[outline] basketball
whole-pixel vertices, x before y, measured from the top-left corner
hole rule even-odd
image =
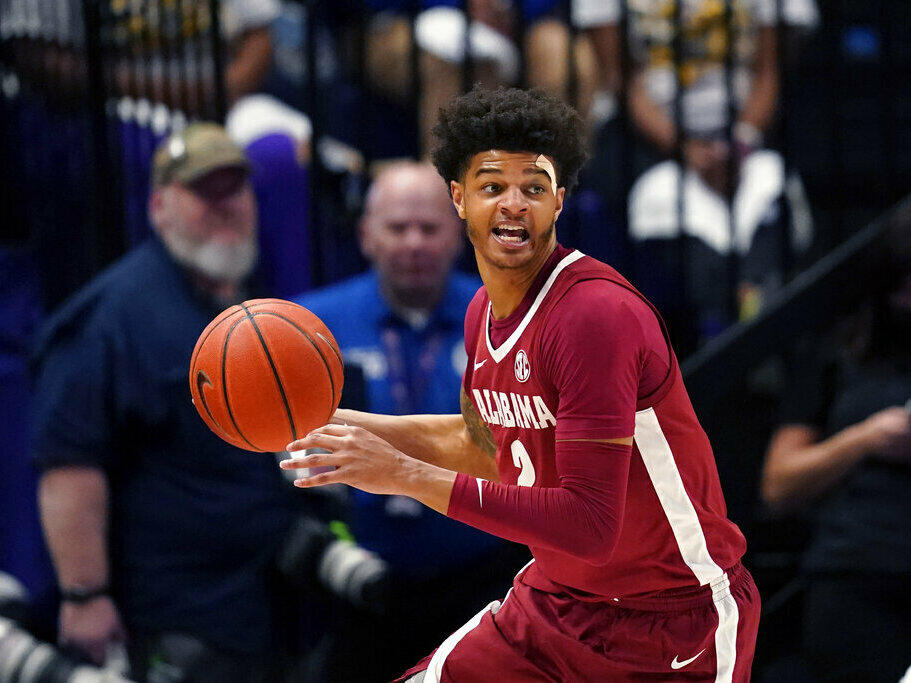
[[[212,431],[229,443],[243,449],[260,452],[277,452],[315,428],[327,424],[338,406],[343,384],[343,363],[336,341],[324,323],[306,308],[282,299],[257,299],[247,301],[223,311],[202,332],[191,356],[189,382],[193,402],[200,416]]]

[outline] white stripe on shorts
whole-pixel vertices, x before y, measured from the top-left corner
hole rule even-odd
[[[446,659],[463,637],[477,626],[486,612],[498,609],[501,603],[495,600],[489,604],[443,642],[436,651],[430,661],[425,676],[424,683],[440,683],[443,667]]]
[[[718,614],[719,621],[714,638],[716,654],[716,683],[728,683],[732,682],[737,651],[736,646],[739,616],[739,610],[736,602],[730,591],[730,583],[726,572],[722,577],[711,583],[714,606]]]

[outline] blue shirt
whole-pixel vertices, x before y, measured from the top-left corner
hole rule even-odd
[[[121,259],[73,297],[45,326],[36,354],[36,387],[33,448],[36,461],[42,469],[73,464],[104,468],[111,486],[111,562],[115,596],[128,628],[187,632],[222,648],[249,653],[264,653],[272,638],[272,600],[267,575],[275,553],[291,523],[294,491],[283,479],[272,455],[243,451],[224,442],[207,428],[191,404],[188,383],[189,359],[199,334],[221,308],[201,296],[154,237]]]
[[[323,319],[336,338],[346,364],[356,364],[362,368],[367,386],[368,411],[385,414],[458,414],[461,380],[467,360],[463,338],[464,316],[468,305],[481,284],[477,278],[460,273],[451,274],[442,299],[421,329],[412,327],[392,310],[381,295],[378,275],[371,271],[332,286],[300,296],[295,300]],[[451,570],[470,564],[479,556],[502,543],[500,539],[450,519],[407,497],[373,495],[352,488],[352,531],[360,544],[377,553],[400,571],[413,574]]]

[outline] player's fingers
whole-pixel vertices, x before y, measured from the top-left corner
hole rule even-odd
[[[342,446],[341,437],[314,431],[303,438],[289,444],[286,450],[293,452],[315,448],[320,448],[328,450],[336,450]]]
[[[306,477],[299,478],[293,482],[296,487],[304,488],[320,486],[330,484],[343,482],[343,475],[339,469],[327,472],[323,472]]]
[[[341,425],[330,424],[317,428],[311,431],[308,435],[289,444],[286,448],[288,452],[303,450],[307,448],[318,447],[322,447],[326,448],[326,446],[317,446],[309,445],[313,437],[324,436],[329,436],[340,437],[346,435],[350,432],[351,428],[346,425]]]
[[[336,466],[340,464],[339,458],[331,453],[316,453],[287,459],[280,461],[280,467],[287,470],[308,468]]]

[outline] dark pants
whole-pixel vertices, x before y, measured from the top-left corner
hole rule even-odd
[[[827,683],[897,682],[911,664],[911,593],[908,574],[853,574],[849,575],[814,575],[809,583],[805,606],[804,632],[805,650],[816,678]]]

